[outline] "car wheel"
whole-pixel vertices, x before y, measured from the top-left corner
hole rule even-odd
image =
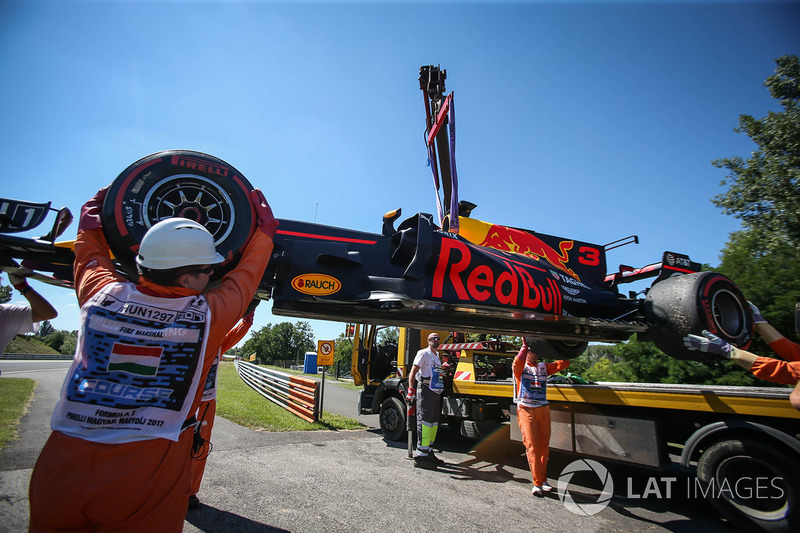
[[[578,356],[584,353],[588,347],[588,342],[568,341],[550,340],[550,342],[556,352],[564,359],[570,359]]]
[[[198,221],[213,235],[218,252],[227,259],[215,272],[214,277],[219,278],[234,266],[255,228],[255,218],[249,195],[253,188],[246,178],[232,166],[218,158],[199,152],[184,150],[168,150],[149,155],[137,161],[124,170],[111,185],[105,199],[102,212],[103,228],[111,251],[128,272],[135,272],[135,257],[144,234],[155,223],[170,217],[182,217]]]
[[[746,299],[732,281],[723,275],[710,272],[701,272],[675,276],[656,283],[648,291],[644,304],[645,317],[650,327],[646,337],[666,354],[677,359],[700,361],[716,360],[718,358],[684,347],[683,338],[690,333],[700,335],[703,330],[707,330],[739,348],[745,348],[750,345],[753,325],[752,317]]]
[[[702,485],[702,492],[716,510],[729,519],[733,524],[750,525],[747,529],[775,532],[782,531],[797,531],[800,526],[800,483],[800,470],[793,459],[775,447],[748,439],[737,439],[717,442],[708,448],[698,460],[697,478]]]
[[[389,397],[382,402],[380,409],[379,420],[381,430],[385,438],[391,441],[402,441],[406,436],[406,426],[405,411],[402,401],[396,397]]]
[[[541,358],[546,359],[571,359],[584,353],[588,346],[588,342],[576,341],[568,341],[549,339],[534,337],[526,337],[526,342],[529,348]]]

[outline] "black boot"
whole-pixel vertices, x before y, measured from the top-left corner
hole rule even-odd
[[[434,470],[437,468],[437,464],[427,455],[425,456],[420,456],[414,457],[414,466],[417,468],[421,468],[425,469]]]
[[[189,498],[188,505],[188,509],[196,509],[200,507],[201,503],[199,499],[196,495],[191,495]]]
[[[435,455],[433,451],[429,452],[428,457],[432,462],[438,466],[442,466],[442,465],[446,464],[446,462]]]

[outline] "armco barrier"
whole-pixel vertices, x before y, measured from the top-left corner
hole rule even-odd
[[[235,367],[242,380],[261,395],[306,421],[313,422],[319,418],[319,383],[311,379],[287,374],[257,366],[237,358],[234,362]]]
[[[0,355],[0,359],[11,360],[71,360],[75,357],[73,355],[51,354],[15,354],[5,353]]]

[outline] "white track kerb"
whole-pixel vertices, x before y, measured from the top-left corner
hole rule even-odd
[[[613,494],[614,486],[613,479],[605,467],[598,462],[590,459],[581,459],[572,462],[565,467],[558,480],[557,487],[558,494],[566,509],[579,516],[590,516],[601,512],[609,503]],[[583,471],[595,472],[603,486],[602,492],[597,497],[597,501],[593,503],[576,503],[569,491],[570,483],[574,474]]]

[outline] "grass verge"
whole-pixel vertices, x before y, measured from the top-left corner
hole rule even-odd
[[[9,342],[5,349],[4,353],[13,354],[41,354],[56,355],[60,353],[48,345],[45,344],[33,335],[17,335]]]
[[[18,427],[19,421],[27,410],[33,397],[37,385],[36,380],[20,378],[1,378],[0,383],[0,449],[10,442],[18,439]]]
[[[346,430],[351,429],[361,429],[365,427],[357,421],[340,415],[324,412],[321,420],[314,423],[308,423],[260,395],[241,380],[237,373],[233,363],[222,362],[219,369],[217,399],[217,414],[233,422],[252,429],[268,431]]]

